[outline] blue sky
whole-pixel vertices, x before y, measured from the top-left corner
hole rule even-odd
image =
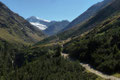
[[[42,18],[40,19],[54,20],[58,20],[56,21],[63,20],[67,20],[72,21],[74,19],[86,10],[91,6],[96,3],[101,1],[103,0],[0,0],[1,1],[5,4],[13,11],[17,13],[25,18],[32,16],[36,16]]]

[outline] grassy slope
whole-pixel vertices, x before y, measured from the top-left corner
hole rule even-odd
[[[0,37],[10,42],[15,42],[13,41],[20,43],[33,43],[39,41],[44,38],[44,34],[39,30],[35,27],[29,24],[29,22],[28,22],[23,18],[17,14],[13,12],[7,7],[2,3],[0,1],[0,14],[1,12],[0,17]]]

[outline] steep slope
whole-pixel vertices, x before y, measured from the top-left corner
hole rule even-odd
[[[78,24],[80,24],[85,21],[92,17],[93,16],[99,11],[112,2],[114,0],[105,0],[96,4],[91,7],[86,11],[75,19],[65,28],[61,31],[63,31],[67,30],[72,27],[73,27]]]
[[[44,34],[37,28],[33,26],[23,18],[17,14],[13,12],[6,6],[1,2],[0,3],[0,38],[1,38],[8,41],[13,43],[17,42],[22,43],[31,43],[36,42],[40,40],[44,37]]]

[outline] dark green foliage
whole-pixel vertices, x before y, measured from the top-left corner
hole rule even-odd
[[[17,49],[13,46],[17,46],[12,44],[11,44],[1,39],[0,40],[0,76],[4,75],[8,75],[6,74],[10,72],[14,69],[14,62],[13,64],[15,57],[16,52],[20,49]]]
[[[55,54],[56,52],[55,57],[57,57],[61,56],[62,50],[62,48],[59,44],[56,49],[56,50]]]
[[[84,73],[84,68],[83,68],[78,64],[80,63],[76,63],[70,62],[66,60],[63,59],[65,58],[58,57],[54,58],[50,58],[43,56],[39,57],[36,61],[34,61],[19,69],[15,72],[9,75],[9,79],[7,80],[95,80],[96,78],[96,76],[91,75],[93,74],[89,74],[85,72]]]
[[[120,21],[118,19],[114,19],[112,23],[111,22],[109,23],[105,23],[102,27],[100,26],[96,28],[87,35],[81,38],[76,39],[65,45],[64,51],[70,54],[70,57],[77,59],[78,59],[83,62],[91,64],[93,67],[103,72],[108,74],[112,74],[115,73],[120,72],[120,69],[117,67],[120,67],[120,26],[119,28],[120,24]]]
[[[0,80],[95,80],[97,78],[94,74],[86,73],[84,68],[80,66],[78,62],[71,62],[67,60],[66,60],[62,57],[60,57],[62,49],[63,48],[59,45],[54,46],[38,47],[27,47],[23,46],[23,48],[19,47],[18,48],[14,47],[19,45],[17,45],[9,44],[9,43],[3,40],[1,40],[0,43]]]

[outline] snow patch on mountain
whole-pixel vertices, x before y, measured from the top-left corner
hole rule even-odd
[[[37,27],[41,30],[45,30],[47,27],[48,26],[35,22],[30,22],[32,25]]]
[[[36,19],[41,20],[47,22],[52,22],[50,20],[40,19],[42,18],[36,17]]]

